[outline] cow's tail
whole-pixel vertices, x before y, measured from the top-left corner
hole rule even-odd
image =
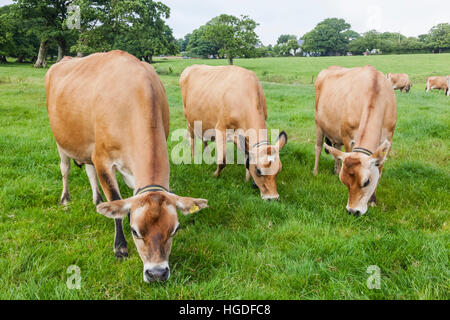
[[[330,140],[326,137],[325,138],[325,143],[330,146],[332,146],[332,144]],[[325,150],[326,154],[329,154],[329,152],[325,147]]]
[[[74,163],[77,167],[82,168],[83,166],[83,164],[78,163],[74,158],[73,160]]]

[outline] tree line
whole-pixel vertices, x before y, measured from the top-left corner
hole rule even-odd
[[[415,37],[407,37],[399,33],[389,32],[380,33],[374,30],[361,34],[351,29],[351,25],[343,19],[333,18],[328,18],[316,25],[314,29],[301,36],[285,34],[280,35],[275,45],[264,46],[255,34],[250,38],[252,42],[245,41],[247,47],[244,51],[234,50],[234,57],[256,57],[307,56],[329,56],[353,54],[376,53],[394,54],[407,53],[438,53],[450,51],[450,23],[442,23],[435,26],[426,34]],[[218,22],[216,17],[205,25],[188,34],[182,39],[177,40],[179,51],[184,55],[192,57],[223,57],[225,52],[221,51],[222,46],[217,41],[218,37],[214,36],[211,31],[211,24]],[[247,17],[243,17],[247,24],[256,27],[257,23]],[[237,38],[243,33],[235,32]]]
[[[14,58],[19,62],[31,61],[37,67],[46,67],[48,56],[55,57],[58,61],[65,55],[83,56],[91,53],[120,49],[127,51],[139,58],[151,63],[154,56],[180,54],[188,57],[209,58],[226,58],[232,65],[235,58],[277,57],[284,56],[326,56],[371,53],[420,53],[431,52],[438,53],[450,51],[450,23],[442,23],[435,26],[426,34],[415,37],[407,37],[399,33],[389,32],[380,33],[374,30],[361,34],[351,29],[351,25],[343,19],[335,18],[328,18],[317,24],[314,29],[301,36],[285,34],[280,36],[275,45],[263,45],[255,31],[259,24],[247,16],[219,15],[177,41],[166,21],[170,16],[170,8],[160,2],[149,0],[14,0],[14,4],[0,7],[0,62],[6,62],[8,56]]]

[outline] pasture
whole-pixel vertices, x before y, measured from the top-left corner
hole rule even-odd
[[[209,208],[191,216],[180,216],[181,229],[175,237],[170,258],[171,278],[165,283],[146,284],[142,280],[142,264],[132,239],[128,222],[124,222],[130,257],[118,262],[113,253],[114,223],[96,212],[91,200],[91,192],[85,171],[72,165],[69,183],[72,201],[66,208],[58,204],[62,188],[57,149],[49,125],[45,106],[44,71],[22,64],[0,65],[0,271],[0,299],[449,299],[450,199],[450,98],[436,92],[425,94],[426,76],[450,74],[450,54],[353,57],[237,59],[235,64],[255,71],[262,82],[268,102],[268,127],[286,131],[290,139],[281,153],[283,169],[278,178],[279,202],[265,202],[260,199],[259,192],[246,182],[244,165],[227,165],[219,179],[212,176],[215,165],[171,165],[171,189],[180,195],[209,199]],[[333,172],[334,160],[323,152],[317,177],[313,177],[315,131],[314,118],[314,88],[311,78],[330,65],[357,66],[370,64],[383,72],[404,72],[409,74],[414,86],[409,94],[397,92],[398,120],[391,154],[386,163],[377,195],[378,206],[359,219],[348,215],[345,209],[348,191]],[[171,114],[171,131],[186,127],[178,82],[179,75],[186,66],[198,63],[225,65],[227,60],[160,60],[155,63],[167,91]],[[81,271],[81,289],[68,289],[66,285],[69,265],[77,265]],[[369,289],[366,284],[368,266],[378,266],[381,271],[381,289]],[[131,192],[120,179],[122,196],[132,196]],[[169,153],[176,143],[169,138]]]

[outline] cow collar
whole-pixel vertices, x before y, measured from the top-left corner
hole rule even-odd
[[[265,140],[261,141],[255,144],[252,148],[252,149],[260,147],[264,145],[270,145],[269,141]]]
[[[373,154],[374,153],[369,150],[361,147],[357,147],[353,148],[352,152],[356,152],[364,154],[368,156],[372,156]]]
[[[138,189],[135,195],[140,195],[144,193],[153,192],[159,192],[157,191],[164,192],[169,192],[167,189],[159,185],[148,185],[148,186]]]

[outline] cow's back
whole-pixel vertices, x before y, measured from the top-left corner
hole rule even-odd
[[[375,110],[385,115],[381,120],[383,128],[395,126],[396,110],[395,96],[390,83],[382,73],[370,66],[349,69],[333,67],[322,71],[319,75],[316,81],[316,111],[315,115],[316,123],[324,132],[326,136],[338,143],[342,143],[342,137],[345,135],[351,135],[355,133],[360,126],[360,122],[364,112],[368,110]]]
[[[441,89],[446,90],[447,88],[447,80],[445,76],[433,76],[427,78],[427,85],[431,88],[437,89]]]
[[[84,58],[67,58],[52,66],[46,74],[47,107],[52,131],[58,144],[72,154],[83,154],[80,158],[87,158],[92,152],[93,145],[101,139],[107,139],[109,143],[117,143],[128,129],[138,118],[147,119],[151,126],[162,116],[165,130],[167,136],[169,122],[167,101],[162,84],[151,66],[146,66],[135,57],[125,52],[117,50],[106,53],[97,53]],[[99,131],[103,132],[101,136],[95,133]]]
[[[399,89],[406,88],[411,86],[411,83],[408,74],[389,74],[389,79],[391,82],[394,88],[395,89]]]
[[[265,96],[261,85],[255,74],[251,71],[235,66],[226,66],[214,67],[203,65],[197,65],[186,68],[183,72],[180,78],[180,84],[183,100],[184,112],[189,125],[200,119],[204,130],[218,126],[229,128],[245,128],[246,122],[249,118],[258,119],[265,122],[267,115],[267,110]]]

